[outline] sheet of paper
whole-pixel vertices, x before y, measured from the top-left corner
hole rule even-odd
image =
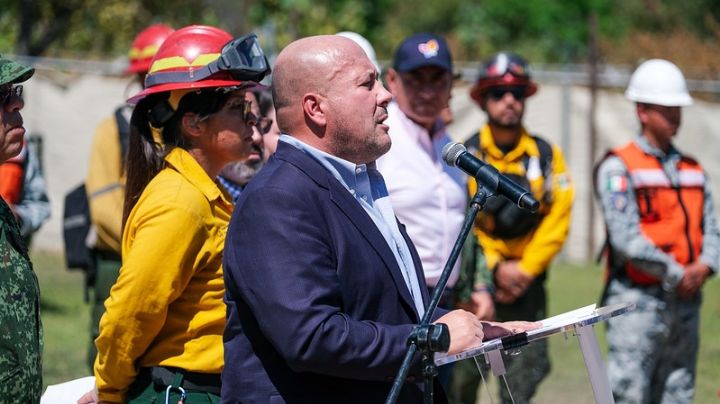
[[[541,333],[551,329],[562,327],[576,323],[580,319],[592,316],[596,308],[596,304],[593,304],[580,308],[554,316],[545,319],[541,321],[542,325],[539,329],[528,331],[527,335],[533,335]]]
[[[87,392],[93,389],[95,385],[95,378],[92,376],[82,378],[73,380],[64,383],[48,386],[40,401],[40,404],[75,404],[80,397]]]

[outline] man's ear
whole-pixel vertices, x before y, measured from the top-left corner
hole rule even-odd
[[[325,127],[327,123],[326,110],[327,103],[325,103],[325,97],[316,93],[308,93],[303,96],[302,101],[303,109],[305,117],[316,126],[321,127]]]
[[[385,74],[385,79],[387,86],[388,90],[395,96],[400,90],[399,86],[401,85],[400,80],[401,79],[399,73],[393,68],[389,68]]]
[[[642,103],[636,103],[636,113],[638,117],[639,122],[643,125],[647,122],[648,118],[647,109]]]

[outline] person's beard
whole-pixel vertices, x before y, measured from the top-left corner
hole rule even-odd
[[[488,121],[491,126],[493,126],[504,129],[517,129],[521,126],[522,120],[522,114],[516,120],[512,120],[508,122],[505,122],[488,115]]]
[[[232,162],[223,167],[221,174],[223,177],[239,185],[244,187],[254,176],[261,168],[264,162],[262,156],[263,155],[262,150],[259,146],[253,145],[254,149],[259,152],[260,158],[254,161],[240,161]]]

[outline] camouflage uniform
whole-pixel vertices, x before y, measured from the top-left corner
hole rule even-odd
[[[637,305],[636,311],[611,319],[607,322],[608,370],[616,403],[691,403],[694,393],[695,371],[699,341],[699,310],[702,298],[700,293],[690,300],[680,299],[675,293],[675,288],[683,275],[683,266],[652,243],[640,232],[638,207],[634,190],[627,185],[630,179],[627,169],[619,157],[609,156],[598,166],[596,187],[608,231],[610,245],[616,258],[611,262],[613,275],[607,287],[605,303],[633,302]],[[706,181],[704,188],[703,225],[704,230],[700,260],[716,270],[720,256],[720,234],[716,220],[710,186]],[[643,136],[634,140],[642,150],[657,157],[672,184],[678,184],[677,164],[681,156],[674,147],[666,154],[649,144]],[[622,276],[622,268],[627,260],[662,280],[662,284],[646,286],[635,285],[627,276]]]
[[[0,198],[0,402],[38,403],[42,392],[42,328],[40,316],[39,286],[16,220],[9,206]],[[34,74],[34,69],[0,57],[0,86],[4,86],[24,82]],[[3,122],[8,109],[3,101],[0,122]]]
[[[42,392],[42,366],[41,362],[42,342],[42,329],[40,317],[39,285],[18,229],[17,223],[8,205],[0,198],[0,218],[1,222],[0,235],[0,401],[8,400],[13,402],[38,403]]]

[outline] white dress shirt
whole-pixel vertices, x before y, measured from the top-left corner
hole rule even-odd
[[[423,127],[410,120],[393,101],[388,107],[389,116],[386,121],[392,141],[391,150],[377,161],[377,166],[385,180],[395,214],[406,227],[408,233],[417,249],[423,265],[425,276],[428,286],[434,287],[443,269],[462,226],[466,210],[467,199],[466,192],[466,176],[456,168],[447,166],[442,160],[441,153],[442,147],[451,141],[446,132],[442,121],[438,120],[432,135]],[[460,263],[459,258],[448,281],[447,287],[453,286],[457,280]]]

